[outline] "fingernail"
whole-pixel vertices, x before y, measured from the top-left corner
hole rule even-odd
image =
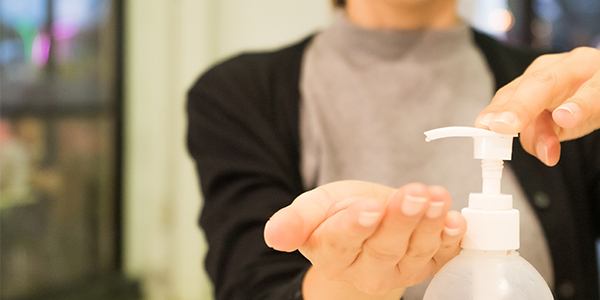
[[[486,127],[489,127],[490,122],[493,116],[493,113],[488,113],[479,119],[477,123]]]
[[[553,111],[553,117],[557,117],[561,119],[562,123],[568,127],[573,127],[576,125],[578,117],[580,114],[581,110],[580,106],[573,102],[569,102],[561,105]]]
[[[441,216],[442,212],[443,212],[444,202],[440,201],[436,201],[434,202],[430,202],[430,205],[426,213],[426,216],[431,219],[437,218],[437,217]]]
[[[363,226],[366,227],[370,227],[376,223],[379,219],[381,215],[381,213],[377,212],[361,212],[359,215],[358,219],[358,223]]]
[[[564,110],[568,112],[569,114],[573,115],[577,114],[580,110],[580,106],[573,102],[568,102],[561,105],[556,109],[559,110]]]
[[[548,154],[548,148],[544,142],[543,141],[539,141],[536,146],[536,153],[538,157],[543,163],[547,164],[548,162],[549,155]]]
[[[520,121],[518,117],[515,113],[511,112],[501,112],[503,113],[495,114],[489,123],[492,128],[496,131],[503,133],[515,133],[519,131],[520,127]]]
[[[427,200],[425,197],[414,196],[410,195],[406,195],[402,204],[402,211],[405,215],[410,216],[412,216],[418,214],[422,209],[424,205]]]
[[[444,231],[446,235],[451,236],[456,236],[460,234],[460,228],[454,228],[444,227]]]

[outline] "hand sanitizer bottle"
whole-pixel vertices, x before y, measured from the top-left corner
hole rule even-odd
[[[512,155],[512,141],[514,136],[499,134],[483,129],[471,127],[445,127],[425,132],[427,141],[450,137],[474,137],[474,159],[482,159],[482,193],[470,193],[468,207],[461,210],[467,222],[467,229],[461,245],[463,251],[450,261],[434,276],[425,293],[424,300],[541,300],[553,299],[552,293],[542,277],[532,265],[519,255],[519,213],[512,205],[512,196],[501,193],[501,183],[503,160],[510,160]]]

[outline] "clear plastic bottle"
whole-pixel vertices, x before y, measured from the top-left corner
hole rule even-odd
[[[545,281],[533,266],[519,255],[516,250],[506,251],[463,250],[460,254],[444,266],[437,274],[431,282],[423,299],[426,300],[538,300],[554,299]]]
[[[474,158],[482,160],[482,192],[469,194],[469,206],[461,211],[467,222],[467,229],[461,245],[462,249],[461,253],[450,261],[434,276],[425,293],[424,300],[552,300],[553,296],[547,284],[534,267],[518,254],[519,244],[519,213],[512,205],[512,195],[501,194],[501,183],[503,160],[510,160],[512,155],[512,144],[513,136],[498,134],[487,130],[470,127],[445,127],[425,132],[427,141],[450,137],[474,137]]]

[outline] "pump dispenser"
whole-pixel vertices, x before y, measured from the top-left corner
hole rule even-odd
[[[482,181],[482,192],[469,194],[468,207],[461,210],[467,224],[467,229],[461,245],[462,249],[461,253],[445,265],[433,278],[425,294],[424,300],[479,300],[530,299],[541,300],[554,299],[545,281],[535,268],[518,254],[519,244],[519,211],[513,208],[513,200],[511,195],[501,193],[501,180],[504,160],[510,160],[512,156],[512,142],[515,135],[506,135],[479,128],[469,127],[444,127],[425,132],[426,141],[452,137],[472,137],[474,141],[474,159],[481,159]]]

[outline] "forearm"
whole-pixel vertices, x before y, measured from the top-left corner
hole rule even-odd
[[[329,279],[312,267],[307,271],[302,284],[302,292],[305,300],[322,299],[333,299],[331,300],[342,299],[371,300],[399,300],[402,296],[405,290],[404,288],[390,291],[382,295],[372,295],[364,293],[358,290],[350,284],[342,281]]]

